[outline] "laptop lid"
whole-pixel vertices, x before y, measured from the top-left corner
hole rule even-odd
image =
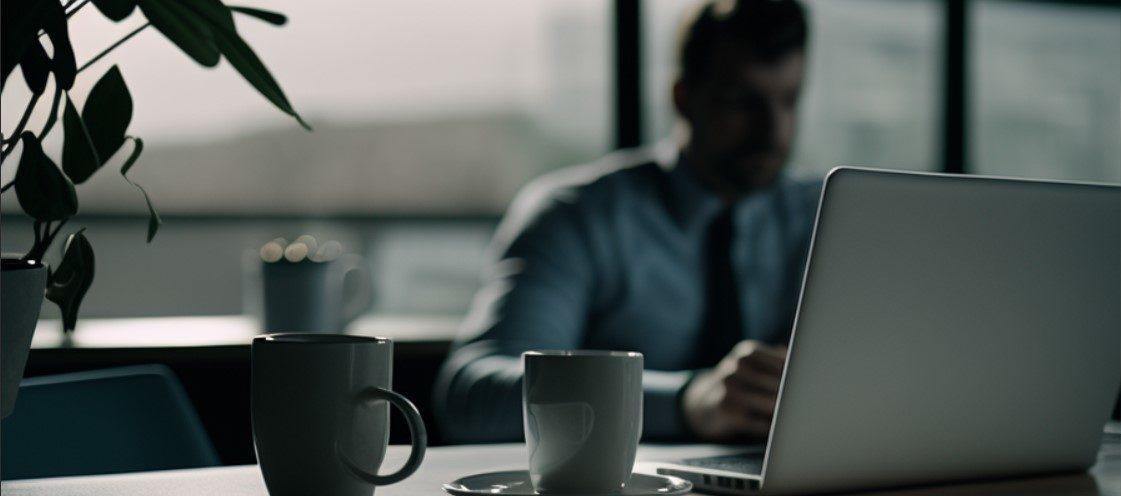
[[[763,492],[777,494],[880,487],[1081,470],[1093,464],[1121,378],[1121,188],[1113,186],[837,168],[827,177],[763,474]]]

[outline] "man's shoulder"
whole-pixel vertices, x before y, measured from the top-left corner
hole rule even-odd
[[[801,175],[795,171],[785,173],[778,185],[777,190],[779,194],[774,198],[780,202],[782,215],[781,219],[786,225],[789,232],[797,233],[808,242],[810,236],[812,232],[821,196],[824,181],[819,177]]]
[[[601,205],[605,202],[627,201],[646,197],[666,173],[666,163],[655,148],[640,148],[615,151],[592,162],[566,167],[549,172],[533,180],[522,189],[511,208],[545,207],[550,204],[589,205]]]
[[[611,217],[608,212],[644,204],[657,196],[655,190],[666,173],[664,159],[657,149],[628,149],[611,153],[593,162],[558,169],[536,178],[524,187],[515,198],[498,228],[495,239],[510,241],[533,225],[549,226],[553,230],[559,226],[587,226],[589,222],[598,224],[602,219]]]
[[[791,172],[785,174],[779,184],[779,189],[788,202],[802,208],[811,207],[815,210],[820,198],[823,185],[823,178]]]
[[[526,186],[525,190],[536,190],[542,193],[554,193],[577,194],[584,196],[613,195],[642,188],[665,172],[664,165],[651,149],[626,149],[610,153],[592,162],[561,168],[543,175],[539,177]]]

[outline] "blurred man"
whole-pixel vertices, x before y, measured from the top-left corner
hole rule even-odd
[[[521,440],[521,352],[532,349],[606,349],[639,351],[645,355],[644,396],[644,438],[670,440],[743,441],[766,439],[772,417],[821,184],[796,181],[783,172],[795,135],[796,107],[803,80],[807,26],[804,9],[793,0],[713,1],[702,6],[681,33],[679,76],[671,92],[675,108],[689,130],[689,138],[650,150],[617,152],[593,164],[560,171],[538,179],[519,194],[498,229],[492,247],[495,259],[435,388],[436,413],[445,434],[453,443]]]

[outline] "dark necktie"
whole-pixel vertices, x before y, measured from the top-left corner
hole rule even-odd
[[[733,217],[733,208],[729,206],[724,208],[711,223],[707,235],[704,256],[706,295],[702,325],[696,344],[695,365],[700,368],[711,367],[718,363],[742,337],[742,324],[738,288],[731,258],[731,246],[734,232]]]

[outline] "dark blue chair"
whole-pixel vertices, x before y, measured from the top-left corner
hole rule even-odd
[[[84,475],[212,466],[220,465],[218,456],[195,411],[172,371],[163,365],[143,365],[31,378],[22,381],[14,413],[0,424],[0,474],[4,480],[75,475]]]

